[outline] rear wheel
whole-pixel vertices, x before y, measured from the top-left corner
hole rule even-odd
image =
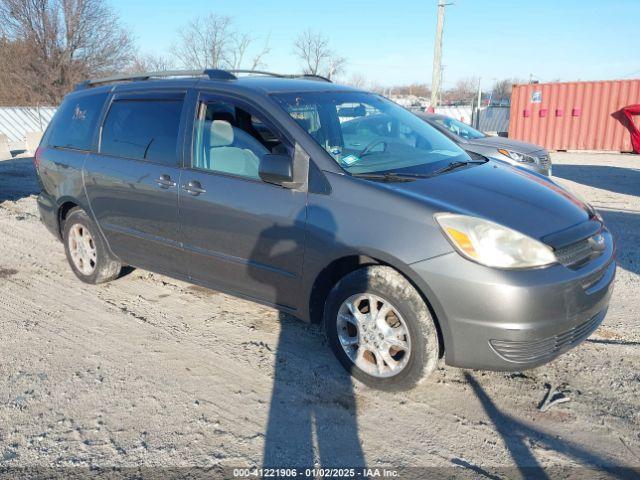
[[[98,230],[96,225],[83,210],[76,208],[68,212],[63,229],[63,237],[67,259],[76,276],[85,283],[97,284],[116,279],[121,269],[121,264],[109,251]]]
[[[425,378],[435,369],[439,355],[439,346],[436,327],[426,305],[416,290],[401,274],[388,266],[369,266],[353,272],[339,281],[329,294],[325,307],[324,318],[326,331],[333,351],[343,366],[355,377],[369,386],[386,390],[404,390],[412,387]]]

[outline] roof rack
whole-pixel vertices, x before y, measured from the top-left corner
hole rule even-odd
[[[76,85],[76,90],[80,90],[103,84],[128,81],[143,81],[155,78],[184,77],[191,77],[206,76],[210,79],[219,80],[234,80],[238,78],[235,74],[251,74],[295,79],[297,78],[316,79],[332,83],[331,80],[323,76],[311,74],[282,74],[257,70],[248,70],[236,69],[232,70],[210,69],[204,70],[175,70],[151,72],[145,72],[129,74],[117,75],[101,78],[87,80]]]
[[[145,72],[112,76],[96,79],[87,80],[76,85],[76,90],[87,88],[98,85],[117,82],[128,81],[141,81],[148,80],[152,78],[185,77],[207,76],[211,79],[230,80],[236,79],[236,76],[224,70],[214,69],[208,69],[204,70],[174,70],[151,72]]]
[[[226,72],[233,74],[254,74],[258,75],[271,76],[279,78],[300,79],[316,79],[327,82],[332,83],[332,81],[327,77],[315,74],[283,74],[265,71],[255,70],[233,69],[235,70],[226,70]]]

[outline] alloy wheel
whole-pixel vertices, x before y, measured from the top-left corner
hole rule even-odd
[[[411,353],[411,339],[407,325],[397,309],[388,301],[377,295],[367,293],[353,295],[343,302],[338,312],[337,321],[338,338],[344,351],[353,363],[367,374],[381,378],[394,376],[400,373],[407,364]]]

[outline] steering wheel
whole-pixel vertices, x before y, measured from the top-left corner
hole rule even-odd
[[[384,149],[385,151],[387,147],[387,143],[383,140],[376,139],[368,144],[368,145],[357,154],[357,157],[361,158],[366,155],[375,147],[380,144],[384,145]]]

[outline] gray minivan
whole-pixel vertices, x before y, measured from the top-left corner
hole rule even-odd
[[[333,84],[320,78],[210,71],[151,73],[86,82],[67,95],[44,136],[34,160],[42,188],[38,201],[42,221],[63,243],[72,270],[83,281],[96,284],[117,278],[124,265],[139,267],[266,304],[307,321],[323,321],[331,348],[345,368],[364,383],[383,389],[408,389],[432,372],[441,358],[452,366],[498,370],[519,370],[543,364],[581,342],[599,326],[607,311],[616,269],[613,239],[595,210],[549,179],[485,159],[473,159],[438,130],[380,95]],[[352,122],[354,116],[383,116],[387,122]]]

